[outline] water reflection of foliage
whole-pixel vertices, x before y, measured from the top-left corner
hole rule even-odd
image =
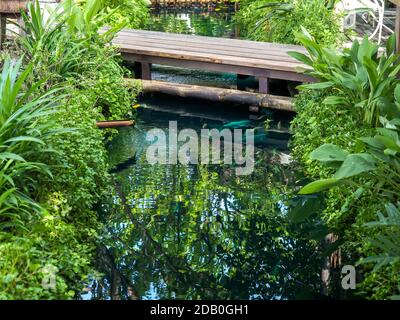
[[[219,298],[224,299],[247,298],[294,298],[305,291],[318,292],[318,270],[320,263],[315,254],[315,242],[297,239],[296,232],[287,224],[285,202],[296,177],[291,173],[293,168],[283,166],[270,159],[270,154],[259,152],[256,160],[264,165],[257,165],[255,174],[247,177],[236,177],[231,167],[217,166],[184,166],[180,165],[154,166],[140,163],[117,174],[115,178],[117,189],[104,213],[108,228],[105,237],[105,245],[113,258],[117,272],[124,280],[118,282],[121,296],[126,298],[129,292],[135,292],[135,296],[143,296],[155,298],[179,298],[196,299]],[[108,274],[102,284],[108,290],[115,289],[115,277]],[[105,272],[110,272],[110,268],[105,268]]]
[[[146,28],[157,31],[161,31],[178,33],[193,34],[206,36],[223,37],[231,37],[234,33],[234,25],[231,18],[231,13],[227,12],[202,12],[200,13],[177,14],[175,13],[161,13],[157,15],[153,15]]]

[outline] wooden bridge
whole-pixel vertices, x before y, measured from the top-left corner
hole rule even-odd
[[[309,82],[314,79],[300,72],[307,67],[287,54],[288,51],[306,52],[304,48],[300,46],[251,41],[168,33],[151,31],[124,29],[113,39],[113,44],[119,47],[124,60],[136,64],[136,77],[146,80],[151,80],[151,65],[156,64],[211,71],[236,74],[240,77],[245,76],[254,76],[259,79],[259,93],[269,93],[269,79],[279,79],[303,82]]]

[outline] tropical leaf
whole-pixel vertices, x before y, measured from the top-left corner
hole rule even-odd
[[[319,161],[324,162],[341,162],[345,161],[346,157],[347,157],[348,153],[347,151],[343,150],[337,146],[332,144],[325,144],[313,151],[310,155],[310,159]]]
[[[323,179],[312,182],[307,185],[300,190],[299,194],[302,195],[311,194],[321,192],[331,188],[340,184],[343,180],[335,178],[331,178],[329,179]]]
[[[354,154],[348,155],[339,169],[334,176],[335,179],[343,179],[352,177],[362,173],[373,171],[376,167],[376,163],[374,158],[370,154],[364,153],[360,153],[358,154]]]

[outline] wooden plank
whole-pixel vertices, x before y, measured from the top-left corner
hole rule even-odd
[[[283,54],[272,53],[268,55],[251,54],[247,53],[236,54],[228,51],[207,49],[203,48],[193,48],[189,46],[185,48],[171,44],[172,45],[165,44],[159,45],[142,41],[140,46],[135,46],[137,50],[141,50],[151,48],[153,49],[150,51],[167,51],[172,50],[178,52],[191,52],[195,54],[202,54],[205,56],[213,55],[217,55],[223,57],[244,59],[252,59],[277,61],[283,64],[286,63],[295,64],[300,67],[307,68],[307,66],[302,64],[296,60],[292,58],[287,55]],[[128,41],[130,40],[125,40],[117,39],[113,44],[121,48],[121,51],[125,51],[126,44],[133,43],[137,43]]]
[[[187,51],[167,49],[159,50],[152,47],[145,47],[143,46],[139,48],[132,44],[125,44],[120,48],[121,52],[168,58],[172,58],[176,59],[206,62],[211,62],[217,64],[223,64],[236,65],[259,68],[296,72],[298,68],[303,67],[304,70],[307,69],[298,63],[281,61],[247,58],[224,56],[212,54],[203,55],[204,54]]]
[[[279,48],[289,50],[304,50],[304,47],[298,45],[284,44],[265,42],[261,42],[248,40],[236,39],[221,38],[193,35],[181,34],[165,32],[152,31],[142,30],[128,29],[124,29],[120,32],[131,34],[141,34],[147,37],[152,37],[164,39],[184,39],[190,41],[201,41],[205,42],[212,43],[216,41],[221,44],[232,46],[240,48],[247,47],[253,48],[264,49],[270,47],[275,48]],[[104,28],[102,32],[108,29]]]
[[[262,42],[243,40],[221,38],[217,38],[198,36],[188,36],[182,37],[182,34],[178,34],[158,33],[154,36],[151,32],[147,35],[147,31],[133,32],[127,28],[118,33],[118,35],[135,37],[137,38],[158,41],[166,40],[170,42],[185,43],[198,44],[209,47],[222,46],[236,51],[240,51],[244,49],[257,52],[267,50],[278,50],[283,52],[292,51],[298,51],[304,53],[308,53],[304,47],[296,45],[281,45],[276,43]]]
[[[260,77],[266,77],[274,79],[279,79],[303,82],[313,82],[316,80],[310,76],[301,73],[290,71],[274,70],[250,67],[240,65],[220,64],[216,64],[211,62],[195,61],[177,59],[153,56],[131,53],[122,52],[123,59],[133,63],[137,61],[146,62],[154,64],[158,64],[178,67],[192,69],[198,69],[225,73],[240,74]]]
[[[288,55],[285,51],[279,50],[258,51],[250,50],[243,49],[239,52],[232,51],[223,46],[205,47],[200,44],[194,44],[189,42],[185,43],[179,43],[167,40],[160,40],[157,42],[148,39],[142,38],[118,36],[113,42],[113,44],[123,46],[124,43],[139,43],[138,48],[141,48],[142,46],[151,47],[162,49],[169,49],[178,50],[182,49],[186,51],[191,51],[205,53],[213,53],[221,55],[234,56],[248,58],[264,59],[300,63],[293,58]]]

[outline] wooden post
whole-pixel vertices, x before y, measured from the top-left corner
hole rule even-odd
[[[144,80],[151,80],[151,64],[149,63],[141,63],[141,69],[142,73],[141,78]]]
[[[151,64],[146,62],[135,62],[134,65],[135,78],[140,79],[147,80],[151,80]]]
[[[389,1],[396,5],[396,15],[395,30],[397,46],[397,52],[399,55],[400,51],[400,0],[391,0]]]
[[[260,77],[259,80],[259,93],[269,94],[269,79],[265,77]]]
[[[6,15],[0,13],[0,50],[4,49],[3,48],[3,43],[5,42],[6,36]]]
[[[396,6],[396,23],[395,27],[396,41],[397,46],[396,49],[397,54],[400,54],[400,6]]]

